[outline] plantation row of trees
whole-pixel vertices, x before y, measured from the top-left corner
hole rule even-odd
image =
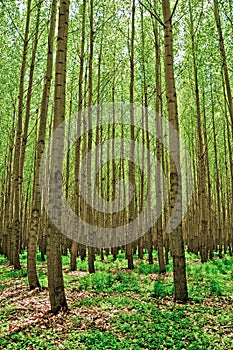
[[[127,1],[88,1],[28,0],[0,4],[1,48],[1,132],[1,180],[2,198],[0,208],[0,250],[17,270],[21,268],[19,254],[26,249],[28,253],[28,277],[30,288],[40,287],[35,264],[38,247],[44,260],[47,256],[51,309],[54,313],[67,306],[63,284],[61,255],[70,252],[71,270],[75,270],[77,256],[84,260],[87,254],[90,274],[95,272],[94,260],[96,251],[104,258],[104,251],[116,259],[119,248],[125,249],[129,269],[133,269],[133,254],[137,252],[140,260],[147,249],[150,264],[154,264],[152,250],[157,249],[160,272],[165,273],[170,251],[173,260],[174,272],[175,300],[187,301],[188,296],[185,267],[185,246],[190,251],[201,255],[202,262],[212,259],[216,250],[220,259],[227,250],[232,254],[233,182],[232,139],[233,135],[232,72],[232,39],[232,5],[230,1],[163,0]],[[63,193],[76,215],[90,224],[105,228],[123,227],[137,218],[149,201],[155,200],[148,195],[151,188],[156,198],[153,210],[163,209],[156,222],[137,240],[129,239],[123,247],[111,242],[111,247],[87,246],[81,241],[62,234],[49,218],[43,204],[44,196],[50,200],[53,214],[65,233],[68,224],[59,205]],[[114,142],[115,138],[121,138],[121,153],[125,146],[124,139],[141,143],[149,152],[141,154],[142,169],[132,161],[137,158],[136,149],[131,142],[130,150],[131,160],[120,158]],[[83,181],[89,202],[86,203],[80,190],[80,172],[82,161],[94,147],[110,139],[107,158],[103,151],[89,157]],[[110,123],[92,128],[92,106],[99,105],[112,102]],[[129,199],[127,208],[118,202],[118,210],[111,214],[93,209],[97,192],[108,203],[117,202],[117,198]],[[116,103],[129,103],[128,127],[116,121]],[[183,167],[179,134],[189,151],[192,161],[191,168]],[[49,161],[44,174],[47,193],[40,193],[40,165],[44,154]],[[170,132],[160,118],[155,118],[155,131],[148,128],[151,108],[170,122]],[[63,157],[64,147],[68,147],[73,127],[82,135]],[[117,183],[126,178],[135,190],[131,199],[129,188],[118,189]],[[156,168],[156,181],[149,175],[153,157],[162,165]],[[189,209],[180,225],[173,225],[185,204]],[[67,118],[69,122],[61,130],[58,143],[51,135]],[[173,150],[172,155],[157,136],[167,133],[166,137]],[[93,238],[84,226],[79,226],[76,236]],[[139,125],[135,126],[137,105],[144,106]],[[94,190],[89,188],[92,172],[96,174]],[[138,228],[151,215],[146,212],[138,222]],[[73,125],[68,118],[77,115],[77,124]],[[173,231],[169,234],[166,229],[169,219]],[[128,237],[134,237],[134,232],[123,232]],[[188,191],[193,186],[191,203]]]

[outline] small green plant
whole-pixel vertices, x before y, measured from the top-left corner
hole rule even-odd
[[[91,284],[90,275],[86,275],[88,276],[84,276],[83,278],[79,278],[78,280],[79,284],[79,289],[82,290],[89,290],[91,286]]]
[[[107,289],[112,286],[113,280],[112,281],[112,276],[111,274],[107,274],[107,275],[103,273],[99,272],[99,273],[97,272],[94,276],[92,280],[92,289],[93,289],[97,292],[102,292],[106,289]]]
[[[138,268],[138,272],[145,275],[157,273],[159,272],[159,266],[156,264],[151,264],[153,265],[147,264],[149,263],[142,260],[140,260]]]
[[[88,271],[88,262],[84,260],[85,261],[79,261],[77,265],[77,270],[82,271]]]
[[[27,270],[22,269],[20,270],[10,270],[10,271],[6,269],[4,270],[3,270],[0,276],[0,280],[5,281],[3,280],[8,280],[14,278],[19,278],[26,277],[27,275]]]
[[[165,287],[161,281],[159,280],[158,280],[154,282],[153,291],[153,296],[156,298],[162,298],[166,293]]]
[[[157,298],[161,298],[168,295],[172,295],[174,292],[174,284],[166,284],[161,281],[162,280],[158,280],[154,282],[153,289],[153,294],[152,292],[153,297]]]
[[[210,293],[213,294],[218,295],[216,296],[221,296],[222,294],[222,289],[218,281],[214,280],[211,280],[210,283]]]

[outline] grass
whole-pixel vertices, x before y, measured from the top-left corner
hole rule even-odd
[[[233,349],[233,337],[232,332],[233,320],[232,291],[233,259],[228,256],[201,264],[197,257],[192,254],[187,254],[187,275],[189,294],[190,299],[187,304],[174,303],[172,296],[174,289],[172,277],[172,263],[169,264],[167,274],[159,275],[157,263],[150,266],[146,260],[140,261],[136,258],[134,271],[128,271],[124,254],[120,253],[116,262],[109,256],[103,263],[98,256],[95,263],[97,273],[91,275],[87,273],[87,261],[82,262],[77,259],[77,272],[69,272],[69,257],[63,257],[64,279],[67,297],[70,309],[68,313],[61,313],[55,317],[46,311],[49,307],[47,290],[31,292],[27,286],[26,265],[26,254],[21,256],[22,270],[17,272],[7,265],[4,258],[0,256],[0,289],[6,297],[0,301],[0,349],[36,349],[62,349],[66,350],[81,349],[97,350],[102,349],[136,350],[143,349],[186,349],[191,350],[226,349]],[[46,262],[42,262],[38,254],[37,264],[40,283],[45,287],[47,286]]]

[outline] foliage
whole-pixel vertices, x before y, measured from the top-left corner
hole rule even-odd
[[[68,272],[69,257],[63,257],[65,285],[70,308],[69,313],[61,313],[55,316],[48,313],[49,307],[47,288],[33,292],[24,285],[25,276],[20,272],[16,275],[5,259],[0,258],[0,284],[6,288],[2,289],[3,296],[0,300],[1,311],[0,315],[1,327],[0,348],[9,349],[48,349],[54,350],[58,348],[66,350],[81,349],[125,349],[187,349],[191,350],[204,349],[208,350],[213,349],[232,348],[233,342],[230,326],[233,322],[232,297],[232,283],[231,279],[233,259],[227,256],[222,259],[215,259],[201,265],[196,256],[187,254],[187,267],[190,301],[185,305],[174,303],[172,298],[173,286],[171,274],[160,275],[156,272],[151,274],[143,267],[148,263],[137,261],[135,265],[135,272],[128,271],[124,268],[116,268],[117,262],[110,261],[111,273],[108,268],[108,263],[99,261],[97,256],[96,263],[101,269],[95,274],[89,274],[84,271]],[[37,264],[40,281],[46,282],[47,277],[45,267],[46,262],[42,262],[38,255]],[[21,255],[23,269],[26,262],[26,254]],[[126,263],[122,255],[122,266]],[[78,259],[78,267],[83,265]]]

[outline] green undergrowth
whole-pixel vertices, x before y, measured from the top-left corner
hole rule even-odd
[[[155,298],[159,298],[173,294],[174,288],[172,280],[172,261],[167,266],[167,273],[159,275],[159,267],[157,261],[152,266],[145,260],[136,260],[135,264],[135,269],[132,271],[127,270],[127,262],[124,258],[124,253],[120,253],[117,260],[113,261],[111,255],[102,262],[97,255],[95,263],[96,274],[88,274],[88,262],[77,259],[77,271],[87,272],[84,276],[73,275],[65,272],[69,271],[69,256],[63,256],[64,280],[66,288],[79,288],[77,289],[93,292],[120,293],[129,291],[139,293],[150,292]],[[233,266],[233,259],[227,256],[222,259],[216,258],[203,264],[192,254],[187,254],[187,263],[186,267],[189,293],[189,297],[195,301],[202,301],[207,297],[212,295],[219,296],[226,296],[232,294]],[[17,278],[23,278],[28,285],[26,265],[26,261],[27,253],[21,255],[22,270],[17,271],[13,270],[11,266],[7,266],[7,260],[0,256],[0,291],[5,288],[4,282]],[[37,268],[39,280],[42,287],[47,287],[47,271],[46,262],[42,262],[40,258],[40,254],[37,254]]]
[[[233,321],[233,314],[227,310],[220,310],[213,306],[203,305],[196,306],[195,304],[181,305],[172,302],[158,303],[153,299],[149,298],[145,300],[136,300],[136,295],[132,294],[131,296],[114,296],[110,297],[96,296],[78,301],[76,305],[72,305],[71,314],[63,321],[67,323],[66,332],[54,331],[51,327],[41,331],[41,330],[30,328],[15,334],[6,336],[1,342],[2,348],[13,349],[64,349],[68,350],[79,349],[91,349],[95,350],[106,349],[117,349],[121,350],[140,349],[186,349],[190,350],[203,349],[232,349],[233,341],[226,330],[230,331],[230,326]],[[75,308],[80,310],[89,308],[91,317],[93,308],[98,313],[104,312],[109,316],[102,319],[103,324],[109,323],[109,330],[100,329],[98,322],[92,322],[82,331],[79,326],[85,321],[88,325],[89,315],[85,318],[71,316],[72,312]]]
[[[222,259],[216,258],[201,265],[199,257],[192,254],[187,254],[187,276],[189,295],[188,304],[180,304],[173,301],[174,286],[172,276],[172,262],[167,265],[167,274],[160,274],[155,254],[155,262],[152,266],[148,264],[147,257],[142,261],[135,259],[135,267],[134,271],[127,270],[127,262],[124,258],[124,253],[120,253],[115,262],[110,255],[101,263],[99,255],[95,258],[96,274],[88,274],[87,260],[82,262],[77,258],[77,271],[72,273],[69,269],[69,256],[63,258],[64,280],[69,302],[70,312],[65,315],[61,328],[57,328],[47,320],[44,327],[29,326],[14,333],[8,331],[12,320],[17,312],[17,307],[11,305],[10,299],[0,303],[0,335],[0,349],[39,349],[63,349],[67,350],[80,349],[96,350],[101,349],[137,350],[142,349],[186,349],[190,350],[227,349],[233,349],[233,337],[232,333],[233,323],[232,301],[233,257],[226,256]],[[9,285],[13,285],[16,280],[27,284],[26,253],[21,256],[22,270],[16,271],[7,265],[7,260],[0,256],[0,291],[6,292]],[[42,262],[38,253],[37,258],[37,267],[39,279],[42,286],[47,286],[47,277],[46,262]]]

